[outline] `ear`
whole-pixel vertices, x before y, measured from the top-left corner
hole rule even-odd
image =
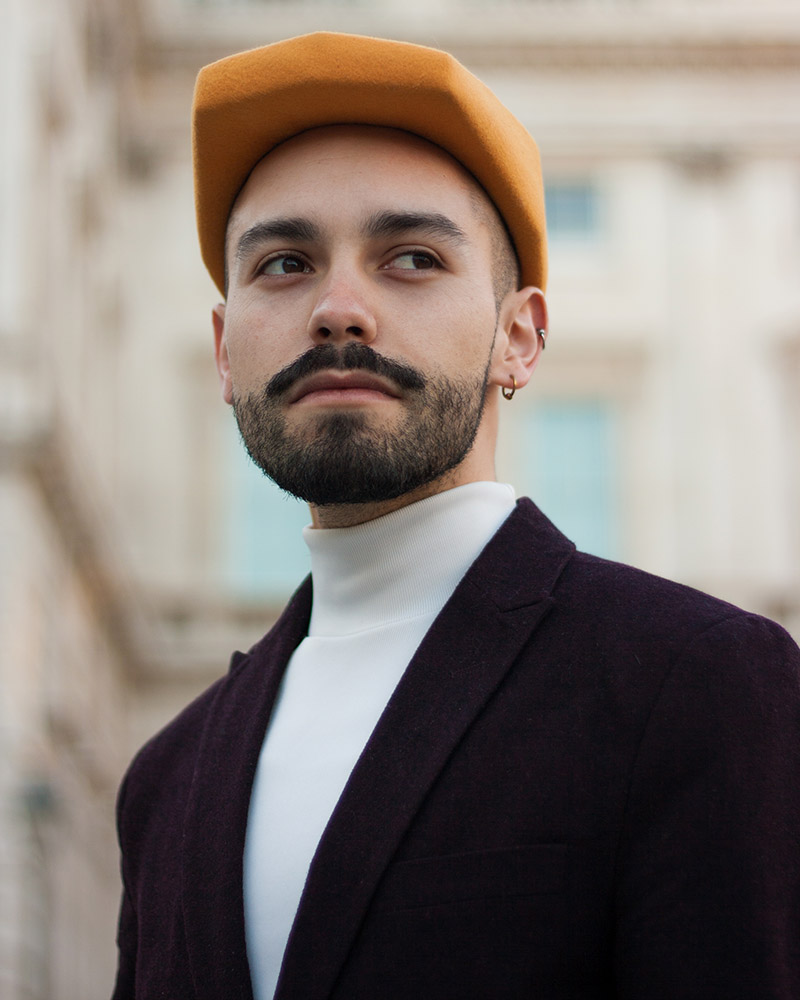
[[[548,317],[544,293],[538,288],[529,286],[522,289],[511,292],[504,298],[500,308],[495,346],[489,377],[489,383],[511,389],[515,382],[517,390],[524,387],[528,382],[540,358],[544,343],[537,330],[547,331]]]
[[[223,399],[226,403],[231,404],[233,399],[231,375],[224,327],[225,313],[225,303],[220,303],[212,309],[212,319],[214,334],[214,346],[216,366],[219,374]]]

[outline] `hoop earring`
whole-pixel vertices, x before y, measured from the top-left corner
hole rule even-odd
[[[511,374],[512,386],[510,392],[506,387],[502,387],[501,390],[502,394],[505,399],[510,401],[513,397],[516,391],[517,387],[515,377]]]
[[[542,350],[546,349],[546,343],[547,333],[546,329],[542,328],[537,328],[536,333],[541,337],[542,343]]]

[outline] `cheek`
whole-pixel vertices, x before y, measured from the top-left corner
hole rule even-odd
[[[228,311],[226,318],[226,334],[229,360],[234,389],[243,389],[262,385],[267,378],[274,374],[297,356],[298,350],[297,338],[285,329],[280,316],[247,306]]]
[[[428,343],[431,361],[440,363],[448,368],[451,375],[462,371],[484,370],[490,355],[495,337],[497,317],[493,299],[489,308],[484,300],[473,299],[467,300],[461,299],[455,306],[438,316],[433,324],[428,321],[426,328],[429,332]]]

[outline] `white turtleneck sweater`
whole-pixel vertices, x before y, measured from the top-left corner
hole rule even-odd
[[[251,796],[244,859],[244,900],[247,949],[255,1000],[272,1000],[288,936],[318,842],[349,777],[393,691],[420,642],[469,567],[514,507],[514,491],[509,485],[481,481],[440,493],[371,521],[349,528],[303,530],[311,554],[313,599],[309,633],[290,657],[261,752]]]

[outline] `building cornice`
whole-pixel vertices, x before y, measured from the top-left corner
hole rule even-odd
[[[616,3],[524,4],[492,5],[490,15],[482,5],[464,5],[455,13],[453,7],[433,4],[427,18],[402,15],[402,9],[361,7],[346,8],[318,3],[201,5],[175,0],[152,10],[147,42],[139,51],[142,68],[150,70],[165,66],[199,69],[203,65],[238,50],[318,29],[381,35],[447,49],[472,68],[511,71],[552,69],[570,71],[612,69],[616,71],[700,70],[781,71],[800,68],[800,16],[791,10],[754,13],[724,5],[711,7]]]

